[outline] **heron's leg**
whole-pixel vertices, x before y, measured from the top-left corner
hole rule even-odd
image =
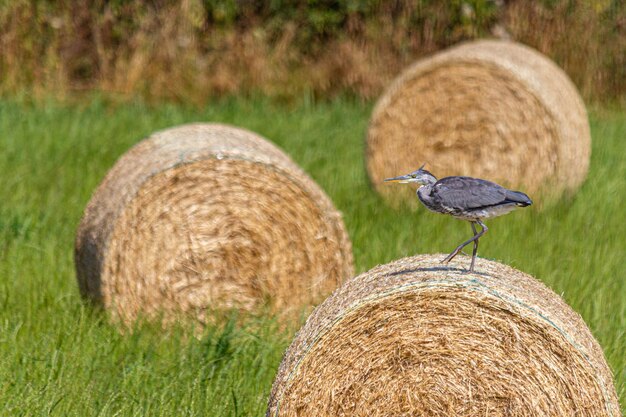
[[[473,232],[473,234],[475,237],[477,233],[475,226],[475,222],[471,221],[470,220],[470,224]],[[474,241],[474,246],[476,249],[478,241],[478,240]],[[462,250],[459,252],[467,256],[468,256],[467,253],[464,252],[464,250]]]
[[[476,258],[479,241],[478,237],[474,242],[473,249],[472,258],[470,267],[469,271],[473,273],[475,261]],[[476,228],[474,222],[471,222],[471,226],[475,237],[477,234]]]
[[[440,262],[447,263],[453,259],[463,248],[469,244],[478,240],[483,234],[487,232],[488,228],[479,220],[475,221],[483,228],[479,233],[474,235],[473,237],[464,242],[460,245],[451,253],[447,257]]]
[[[476,239],[474,242],[474,246],[471,264],[470,267],[469,272],[473,272],[474,270],[474,266],[477,253],[478,245],[480,236],[481,236],[488,231],[488,229],[486,225],[479,220],[477,220],[477,222],[482,228],[481,232],[477,235],[476,234]],[[472,225],[473,232],[476,233],[475,226],[473,222]]]
[[[447,263],[453,259],[463,248],[477,239],[476,235],[474,235],[474,236],[461,244],[457,247],[456,247],[454,251],[449,254],[446,258],[441,261],[443,263]]]

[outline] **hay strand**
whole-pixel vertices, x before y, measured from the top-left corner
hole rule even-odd
[[[87,207],[77,232],[75,256],[78,282],[83,295],[105,306],[124,322],[134,321],[138,316],[155,317],[160,314],[166,321],[182,313],[192,315],[202,322],[207,320],[207,311],[234,308],[249,310],[268,305],[284,314],[320,300],[354,272],[351,245],[340,214],[319,186],[278,148],[255,133],[225,125],[211,124],[189,124],[158,132],[138,144],[121,157],[94,193]]]
[[[370,179],[378,191],[392,201],[414,201],[411,190],[385,187],[380,182],[385,178],[410,172],[424,163],[438,176],[467,175],[488,179],[516,189],[521,189],[533,195],[542,194],[545,199],[575,192],[587,176],[590,154],[590,130],[585,106],[574,85],[563,71],[549,59],[531,48],[509,41],[482,40],[459,45],[417,62],[398,77],[379,100],[373,112],[368,130],[366,160]]]
[[[356,417],[401,416],[604,416],[619,417],[619,408],[611,374],[600,348],[583,321],[560,297],[534,278],[500,263],[478,259],[476,273],[469,274],[463,269],[467,261],[461,260],[443,268],[439,262],[444,255],[420,255],[379,266],[346,282],[316,309],[299,332],[284,356],[271,392],[267,416],[352,416]]]

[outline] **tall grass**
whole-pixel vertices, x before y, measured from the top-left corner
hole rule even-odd
[[[626,92],[626,10],[623,0],[550,0],[530,1],[457,0],[445,2],[437,0],[401,0],[390,2],[374,0],[301,0],[261,2],[219,0],[55,1],[0,1],[0,93],[28,90],[37,93],[75,96],[85,90],[96,89],[130,97],[140,95],[155,101],[163,99],[202,103],[207,97],[259,93],[293,100],[304,93],[326,98],[349,94],[366,99],[374,98],[407,65],[418,58],[464,40],[493,36],[510,38],[537,48],[561,65],[587,97],[597,100],[624,99]]]
[[[0,404],[0,415],[13,416],[145,416],[262,416],[271,384],[282,354],[294,333],[278,325],[272,318],[258,317],[241,322],[235,319],[207,329],[196,339],[183,326],[166,331],[144,324],[123,335],[107,321],[105,314],[84,304],[79,297],[73,269],[73,236],[82,211],[92,191],[117,158],[134,143],[154,130],[190,121],[217,121],[231,123],[257,131],[285,149],[328,193],[342,212],[354,245],[358,271],[414,253],[448,252],[471,232],[467,224],[422,210],[394,210],[385,205],[368,184],[363,163],[363,141],[371,106],[344,99],[316,105],[306,101],[289,107],[260,100],[224,100],[211,103],[201,109],[170,105],[152,107],[137,103],[113,106],[98,98],[87,104],[66,106],[54,101],[36,105],[14,100],[0,100]],[[614,373],[622,404],[626,405],[626,259],[623,251],[626,246],[626,160],[623,156],[626,133],[626,115],[598,110],[592,117],[593,150],[590,177],[573,200],[559,202],[540,211],[532,207],[489,222],[490,231],[481,242],[481,256],[502,261],[538,277],[563,297],[585,320],[603,348]]]

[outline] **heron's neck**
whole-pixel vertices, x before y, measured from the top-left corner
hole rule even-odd
[[[434,183],[433,184],[429,184],[421,185],[418,188],[416,192],[418,195],[421,194],[430,194],[430,192]]]
[[[432,202],[431,192],[432,188],[432,184],[426,184],[428,185],[423,185],[418,188],[416,192],[417,195],[419,200],[428,208],[432,207],[431,200]]]

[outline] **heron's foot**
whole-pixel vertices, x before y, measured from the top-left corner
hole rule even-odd
[[[466,256],[470,256],[462,250],[456,253],[455,253],[456,251],[450,254],[445,258],[440,261],[440,263],[444,263],[446,264],[450,262],[458,253],[461,253]],[[471,269],[470,272],[472,271]]]
[[[442,264],[446,263],[445,264],[449,263],[451,259],[450,256],[450,255],[447,256],[439,262],[441,263]]]
[[[477,259],[475,251],[474,254],[472,256],[470,267],[468,271],[468,273],[474,273],[474,268],[476,260]]]
[[[461,250],[460,248],[457,248],[445,258],[440,262],[442,263],[446,263],[446,264],[450,262]]]

